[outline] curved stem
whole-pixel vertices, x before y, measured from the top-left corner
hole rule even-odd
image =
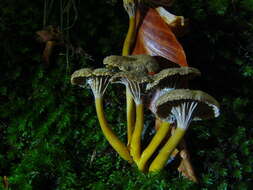
[[[161,150],[157,156],[151,164],[149,170],[149,171],[153,172],[161,170],[166,164],[167,161],[169,157],[172,152],[176,147],[177,146],[184,135],[186,131],[186,130],[181,128],[177,128],[174,133],[173,136],[171,136],[167,142]]]
[[[124,160],[126,160],[131,163],[132,161],[132,159],[126,146],[121,142],[108,125],[108,124],[105,118],[104,113],[103,106],[103,102],[102,98],[95,98],[95,102],[96,110],[99,122],[102,130],[106,138],[110,144],[119,154]]]
[[[140,158],[141,148],[141,138],[143,129],[144,121],[144,108],[143,104],[139,104],[137,105],[136,106],[136,120],[135,127],[132,138],[130,148],[130,152],[134,160],[137,164]]]
[[[136,26],[135,20],[135,16],[130,16],[129,19],[129,26],[127,35],[124,42],[122,53],[123,56],[126,56],[130,54],[131,53],[131,49],[134,43],[135,37],[135,24]]]
[[[158,147],[167,134],[170,128],[170,123],[166,122],[163,122],[161,126],[158,130],[154,137],[153,137],[151,141],[147,147],[143,152],[142,154],[139,162],[138,165],[139,170],[144,171],[145,169],[146,164],[150,157],[151,157]]]

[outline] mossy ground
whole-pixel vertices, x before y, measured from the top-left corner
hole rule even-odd
[[[0,97],[0,176],[8,176],[10,188],[14,190],[45,189],[63,190],[100,189],[160,189],[217,189],[221,190],[232,189],[252,189],[253,156],[252,152],[253,140],[252,102],[253,93],[252,89],[253,83],[253,25],[253,0],[247,0],[242,1],[214,0],[205,1],[199,0],[190,0],[176,1],[173,9],[174,13],[190,19],[191,26],[188,34],[179,40],[185,49],[189,65],[198,68],[203,76],[193,81],[191,87],[195,89],[200,89],[209,93],[221,103],[221,117],[215,120],[193,123],[189,132],[186,137],[188,142],[192,160],[200,181],[199,185],[194,184],[179,175],[174,167],[168,167],[160,174],[153,176],[140,173],[134,168],[121,159],[117,155],[108,144],[102,134],[98,124],[93,103],[93,98],[88,90],[70,85],[70,76],[72,72],[85,66],[91,66],[98,67],[102,65],[102,60],[105,56],[113,54],[120,54],[125,34],[127,30],[128,18],[122,7],[122,1],[78,1],[78,18],[73,28],[71,28],[69,38],[73,45],[82,47],[92,58],[85,56],[69,55],[69,65],[66,64],[66,50],[61,48],[54,52],[54,59],[48,67],[42,62],[41,57],[43,46],[37,42],[35,32],[42,28],[43,15],[43,1],[25,0],[21,1],[10,0],[1,2],[0,15],[0,44],[1,54],[0,66],[1,70]],[[105,96],[107,118],[121,138],[125,138],[124,94],[114,87],[110,87]],[[59,1],[55,1],[47,24],[59,25],[60,13],[58,6]],[[70,22],[74,15],[71,11]]]

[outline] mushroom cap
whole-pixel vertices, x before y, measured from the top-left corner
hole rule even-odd
[[[180,77],[181,80],[188,80],[192,79],[197,76],[201,76],[201,72],[197,69],[192,67],[181,67],[179,68],[171,68],[165,69],[154,75],[152,78],[154,82],[148,84],[146,90],[149,91],[154,89],[155,88],[159,87],[161,88],[168,87],[170,79],[171,80],[175,80],[175,77]]]
[[[74,85],[83,85],[85,84],[86,78],[92,76],[93,70],[90,68],[82,68],[82,69],[75,71],[71,76],[71,84]]]
[[[113,71],[106,68],[98,68],[94,70],[93,71],[93,76],[112,76],[116,73],[114,72]]]
[[[94,69],[88,68],[82,68],[82,69],[75,71],[71,76],[71,84],[76,85],[84,85],[87,78],[90,77],[95,76],[93,77],[106,76],[113,76],[114,72],[106,68],[99,68],[92,70]]]
[[[115,74],[111,79],[112,82],[115,82],[120,81],[121,78],[125,78],[131,81],[139,83],[147,83],[151,81],[151,78],[146,74],[142,72],[131,71],[129,72],[120,72]]]
[[[124,56],[120,56],[114,55],[106,57],[103,62],[106,65],[110,67],[115,67],[122,71],[137,71],[151,73],[155,73],[159,71],[159,65],[154,57],[149,55],[143,55],[145,54],[141,55],[136,55]]]
[[[176,107],[185,102],[197,102],[198,104],[193,114],[193,120],[199,120],[208,119],[212,118],[217,117],[220,115],[219,104],[213,97],[206,93],[202,91],[197,90],[181,89],[177,89],[169,92],[161,96],[156,102],[157,112],[156,114],[161,118],[165,118],[170,116],[172,107]]]

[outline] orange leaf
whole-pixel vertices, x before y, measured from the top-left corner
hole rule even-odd
[[[186,59],[185,53],[181,45],[178,41],[175,35],[170,28],[165,22],[155,9],[151,8],[145,10],[138,10],[137,15],[137,37],[135,45],[132,54],[146,54],[154,56],[160,56],[164,58],[181,66],[188,66]]]

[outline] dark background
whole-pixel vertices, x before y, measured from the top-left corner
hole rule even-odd
[[[214,96],[221,103],[221,116],[217,119],[203,122],[193,123],[186,137],[191,151],[191,158],[197,174],[200,180],[200,184],[196,185],[179,175],[173,166],[169,166],[160,174],[155,176],[145,175],[138,172],[136,168],[129,165],[119,157],[106,141],[99,127],[95,113],[92,94],[88,90],[70,85],[70,76],[74,71],[83,67],[100,67],[105,56],[116,54],[121,54],[122,45],[128,26],[128,18],[122,6],[122,1],[112,0],[76,0],[76,9],[71,5],[69,11],[60,10],[60,0],[53,0],[51,11],[49,5],[47,10],[46,25],[57,25],[64,29],[64,36],[67,43],[71,43],[75,47],[80,47],[84,50],[84,54],[73,53],[71,49],[62,47],[55,49],[50,65],[45,65],[41,58],[44,45],[36,40],[36,31],[43,29],[44,1],[24,0],[2,0],[0,6],[0,150],[0,177],[8,176],[10,188],[16,190],[43,189],[70,190],[79,189],[216,189],[222,190],[231,189],[252,189],[253,169],[252,138],[253,112],[253,0],[186,0],[176,1],[171,11],[176,14],[190,19],[190,28],[188,34],[179,39],[185,50],[189,65],[197,68],[202,72],[202,76],[191,82],[191,88],[200,89]],[[125,127],[124,94],[114,87],[109,87],[106,94],[105,101],[107,117],[116,132],[123,140],[126,136]],[[74,1],[62,0],[63,5]],[[74,23],[74,26],[67,30],[66,29]]]

